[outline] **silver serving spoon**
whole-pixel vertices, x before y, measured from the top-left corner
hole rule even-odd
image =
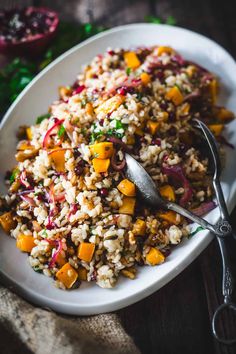
[[[153,180],[145,170],[132,156],[127,153],[125,155],[127,167],[126,172],[128,178],[135,183],[136,186],[145,202],[151,206],[157,208],[165,209],[174,211],[189,219],[215,234],[217,238],[221,252],[223,269],[222,293],[225,302],[217,308],[213,316],[212,323],[212,331],[215,338],[220,342],[226,344],[232,344],[236,342],[236,338],[232,339],[226,339],[221,337],[217,332],[216,326],[220,314],[226,309],[233,310],[236,314],[236,305],[231,300],[234,286],[234,282],[229,259],[226,247],[226,237],[231,236],[236,237],[233,233],[232,228],[229,222],[229,215],[224,198],[219,178],[220,178],[221,166],[216,142],[214,137],[211,132],[205,124],[195,118],[194,122],[196,126],[202,133],[208,146],[213,166],[213,185],[218,203],[221,217],[217,224],[213,225],[202,218],[195,215],[189,211],[177,204],[163,199],[160,195],[158,190]]]

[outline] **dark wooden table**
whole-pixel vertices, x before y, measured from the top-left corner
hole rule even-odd
[[[154,294],[142,301],[118,312],[119,316],[127,331],[133,338],[142,353],[179,354],[236,354],[236,346],[226,346],[218,344],[211,335],[210,323],[214,309],[221,303],[221,263],[216,241],[213,241],[209,247],[183,272],[163,288]],[[192,1],[182,0],[177,1],[171,0],[151,0],[147,1],[131,0],[76,0],[64,1],[56,0],[52,1],[48,0],[22,1],[26,6],[31,4],[49,6],[60,12],[61,18],[71,21],[87,22],[92,20],[98,24],[109,27],[135,22],[142,22],[147,14],[160,17],[164,20],[169,16],[173,16],[176,20],[177,25],[199,32],[213,39],[223,46],[235,57],[236,53],[236,36],[235,1],[205,0]],[[227,315],[222,324],[222,330],[226,333],[230,332],[236,334],[236,320]],[[236,241],[230,241],[231,256],[234,260],[234,274],[236,278]],[[7,6],[11,3],[20,3],[21,1],[0,0],[0,6]],[[232,221],[236,230],[236,209],[232,214]]]

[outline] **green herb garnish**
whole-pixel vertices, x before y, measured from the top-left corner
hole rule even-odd
[[[81,103],[81,107],[84,108],[86,106],[87,102],[87,100],[86,99],[82,99]]]
[[[143,94],[140,92],[139,92],[136,94],[138,101],[141,101],[143,97]]]
[[[200,226],[198,227],[194,230],[194,231],[189,234],[188,238],[191,238],[192,237],[199,232],[203,230],[204,230],[204,228]]]
[[[90,138],[90,144],[94,144],[96,141],[100,140],[100,138],[105,134],[101,131],[97,131],[99,132],[92,132]]]
[[[37,116],[36,123],[36,124],[40,124],[43,120],[48,119],[50,117],[50,113],[47,113],[42,115],[38,117]]]
[[[42,273],[42,269],[40,268],[38,267],[40,266],[36,266],[34,267],[33,268],[33,269],[35,272]]]
[[[57,134],[60,139],[65,133],[65,129],[63,125],[61,125],[59,129]]]
[[[131,72],[131,68],[129,66],[126,70],[127,77],[128,76],[129,76]]]
[[[10,177],[10,184],[12,184],[15,180],[16,178],[20,173],[19,169],[14,169]]]
[[[48,237],[48,235],[46,230],[45,228],[42,232],[42,234],[44,237]]]

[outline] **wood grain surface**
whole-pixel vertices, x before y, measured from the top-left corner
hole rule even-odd
[[[142,353],[179,354],[236,354],[236,346],[227,346],[218,344],[212,337],[210,323],[214,310],[222,302],[221,289],[221,263],[217,243],[213,241],[209,247],[182,273],[159,291],[140,302],[118,312],[119,316],[127,331],[134,339]],[[235,1],[205,0],[192,1],[182,0],[177,1],[171,0],[151,0],[147,1],[135,0],[72,0],[68,1],[54,0],[17,1],[11,0],[0,0],[0,6],[9,8],[18,4],[48,6],[58,11],[62,20],[84,22],[93,21],[98,24],[109,27],[135,22],[143,22],[146,15],[158,16],[164,20],[171,16],[175,17],[177,25],[196,31],[213,39],[223,46],[235,57],[236,53],[236,40]],[[222,331],[226,334],[230,333],[236,335],[236,320],[229,315],[222,320]],[[236,242],[230,240],[229,244],[234,267],[234,275],[236,278]],[[236,209],[232,214],[232,222],[236,230]]]

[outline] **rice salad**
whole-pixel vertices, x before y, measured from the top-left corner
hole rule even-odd
[[[138,266],[157,266],[165,261],[175,245],[190,234],[189,221],[174,212],[148,208],[140,199],[134,184],[126,178],[124,152],[128,152],[140,162],[154,180],[162,197],[180,204],[198,215],[203,215],[215,207],[207,158],[201,149],[201,145],[192,124],[194,117],[203,120],[213,132],[220,144],[226,143],[222,133],[226,123],[234,118],[233,113],[216,105],[218,82],[214,75],[198,65],[186,60],[172,48],[165,46],[153,46],[128,50],[120,49],[109,49],[103,54],[99,54],[81,71],[73,85],[59,87],[59,99],[50,106],[48,113],[38,117],[35,125],[19,127],[15,167],[5,175],[9,193],[0,198],[0,223],[6,233],[16,239],[16,245],[19,250],[28,254],[29,263],[34,270],[54,279],[57,287],[64,289],[74,289],[79,287],[82,281],[94,282],[102,288],[114,288],[120,274],[134,280]]]

